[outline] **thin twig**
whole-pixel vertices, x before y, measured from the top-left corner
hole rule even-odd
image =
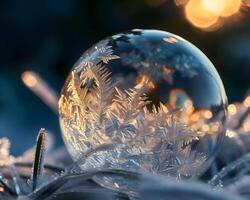
[[[32,181],[33,179],[32,190],[34,191],[36,189],[38,180],[40,178],[43,168],[43,157],[45,146],[45,129],[41,129],[39,133],[36,146],[35,157],[33,166],[33,170]]]

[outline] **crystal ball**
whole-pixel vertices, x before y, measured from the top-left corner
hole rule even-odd
[[[86,51],[75,64],[68,77],[62,90],[59,102],[60,123],[63,137],[67,148],[74,161],[84,170],[97,169],[120,169],[163,174],[178,177],[190,177],[199,175],[210,165],[224,137],[224,123],[226,115],[227,99],[221,79],[212,63],[199,49],[184,39],[171,33],[157,30],[145,30],[135,29],[128,32],[121,33],[107,38],[97,43]]]

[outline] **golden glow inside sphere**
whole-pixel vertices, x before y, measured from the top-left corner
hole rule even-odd
[[[136,171],[145,171],[179,177],[183,176],[187,177],[196,176],[205,170],[211,162],[224,136],[223,124],[226,114],[227,100],[222,82],[214,66],[202,52],[189,42],[178,36],[167,32],[155,30],[142,30],[137,29],[109,37],[99,42],[86,51],[76,63],[70,73],[62,90],[59,102],[59,109],[61,129],[65,143],[70,154],[74,160],[83,170],[89,170],[95,168],[122,169]]]

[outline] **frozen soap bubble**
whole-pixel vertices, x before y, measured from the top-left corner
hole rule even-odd
[[[155,30],[141,30],[137,29],[109,37],[99,42],[85,52],[72,69],[63,88],[59,102],[60,123],[64,140],[68,150],[72,157],[83,170],[89,170],[95,168],[121,169],[136,171],[143,171],[168,175],[176,177],[189,177],[196,176],[205,170],[211,162],[224,136],[223,125],[226,115],[227,98],[220,78],[214,66],[204,54],[192,44],[180,37],[167,32]]]

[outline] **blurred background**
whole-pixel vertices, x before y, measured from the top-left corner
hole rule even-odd
[[[57,115],[29,89],[33,87],[36,80],[26,76],[28,71],[34,71],[48,83],[54,91],[58,95],[72,66],[85,50],[98,41],[103,38],[116,33],[136,28],[149,29],[159,29],[179,35],[191,42],[203,51],[215,65],[223,81],[230,102],[242,101],[246,92],[250,85],[250,0],[140,0],[93,0],[89,1],[75,0],[24,0],[20,1],[14,0],[0,0],[0,7],[0,107],[0,137],[8,137],[12,144],[11,151],[15,156],[33,145],[39,129],[43,127],[54,133],[56,146],[63,145]],[[26,80],[30,81],[28,85],[23,84]]]

